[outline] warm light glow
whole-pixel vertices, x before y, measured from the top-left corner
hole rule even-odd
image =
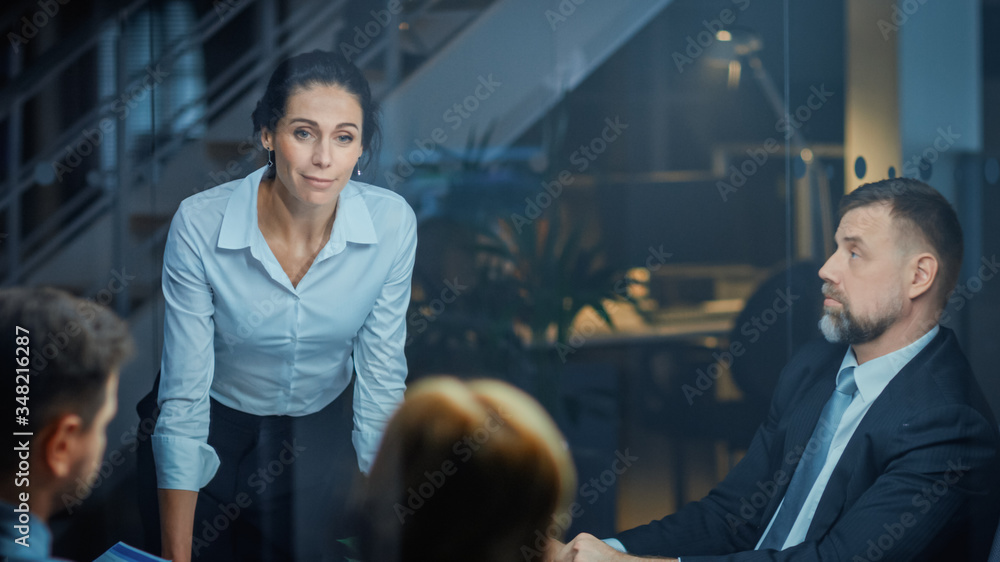
[[[814,156],[813,152],[809,148],[805,148],[801,150],[800,155],[804,162],[811,162]]]
[[[408,22],[401,22],[399,25],[399,29],[404,31],[409,29],[409,25]]]
[[[731,60],[729,63],[729,68],[727,84],[730,89],[736,89],[739,85],[741,74],[741,63],[737,60]]]
[[[746,304],[744,299],[719,299],[701,302],[701,307],[704,312],[710,314],[736,314],[743,310]]]
[[[731,41],[732,37],[731,33],[726,30],[719,30],[716,35],[716,40],[726,42]]]
[[[645,268],[640,267],[638,268],[633,268],[628,271],[626,275],[628,278],[636,282],[643,283],[649,282],[651,275],[649,270]]]

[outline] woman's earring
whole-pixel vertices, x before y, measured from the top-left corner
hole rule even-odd
[[[268,164],[267,162],[268,167],[272,167],[274,163],[273,162],[272,152],[270,147],[265,147],[265,148],[268,152]]]
[[[362,173],[360,169],[359,163],[356,163],[356,174],[357,176],[361,176],[361,172]]]

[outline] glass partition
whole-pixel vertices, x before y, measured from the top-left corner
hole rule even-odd
[[[112,536],[142,542],[140,530],[111,505],[135,508],[131,485],[136,440],[143,430],[132,406],[149,390],[158,368],[163,336],[162,253],[169,222],[182,199],[251,173],[268,161],[249,120],[274,65],[287,56],[319,48],[340,52],[362,68],[383,111],[384,147],[358,179],[403,195],[418,217],[418,248],[406,321],[409,383],[434,374],[500,378],[526,389],[552,413],[566,436],[581,480],[578,499],[585,508],[569,529],[604,536],[660,517],[705,494],[741,459],[765,413],[782,367],[817,331],[822,303],[819,268],[833,251],[840,197],[863,183],[896,176],[919,177],[941,190],[958,211],[966,236],[966,264],[942,324],[955,330],[995,409],[1000,408],[1000,384],[991,377],[1000,290],[995,285],[1000,142],[1000,66],[993,29],[1000,13],[997,2],[962,0],[947,14],[933,4],[853,0],[813,3],[774,0],[645,0],[638,3],[483,1],[135,0],[131,2],[53,3],[16,2],[2,10],[11,48],[1,65],[0,147],[0,272],[5,284],[53,284],[115,307],[133,326],[141,351],[122,379],[121,413],[112,425],[100,482],[77,494],[57,527],[57,555],[95,558]],[[81,512],[83,491],[97,500]],[[623,471],[609,470],[621,458],[630,459]]]

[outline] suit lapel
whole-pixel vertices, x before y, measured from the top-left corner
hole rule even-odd
[[[818,368],[815,382],[806,389],[789,417],[789,423],[786,435],[783,463],[787,470],[794,470],[798,465],[803,451],[817,424],[823,408],[835,389],[836,376],[838,363],[836,367],[822,366]]]
[[[874,463],[870,450],[878,446],[870,444],[875,434],[895,431],[894,421],[900,416],[899,404],[900,396],[907,385],[920,385],[912,379],[921,375],[922,370],[941,348],[949,333],[942,326],[941,331],[927,346],[902,368],[883,390],[864,416],[845,447],[844,451],[827,484],[807,533],[806,540],[817,539],[828,531],[839,517],[848,499],[847,495],[854,478],[866,472],[860,464]]]
[[[836,376],[839,365],[845,351],[841,349],[839,354],[832,354],[828,357],[824,357],[814,365],[812,369],[806,369],[800,376],[811,380],[803,385],[803,390],[794,397],[795,404],[786,416],[787,422],[782,456],[779,462],[781,469],[787,476],[784,482],[772,499],[763,520],[763,526],[772,518],[784,496],[792,476],[800,461],[805,447],[817,424],[823,408],[835,389]]]
[[[886,410],[893,407],[892,387],[900,375],[905,375],[908,368],[900,372],[883,391],[868,410],[852,435],[830,477],[821,497],[807,533],[806,540],[817,539],[828,531],[839,517],[847,500],[847,493],[855,476],[864,472],[864,467],[858,465],[872,462],[871,454],[864,450],[869,447],[869,436],[872,432],[885,431]]]

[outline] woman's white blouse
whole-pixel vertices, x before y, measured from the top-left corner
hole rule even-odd
[[[263,237],[257,222],[257,190],[266,167],[247,176],[184,199],[173,219],[165,246],[162,288],[165,300],[164,340],[159,391],[160,413],[152,440],[159,488],[197,491],[210,481],[220,464],[214,449],[207,444],[211,397],[229,407],[252,414],[302,416],[322,410],[346,388],[355,370],[353,443],[363,472],[370,468],[386,422],[404,396],[406,369],[404,353],[405,325],[416,246],[416,218],[403,197],[381,188],[350,180],[341,193],[330,239],[299,283],[294,288]]]

